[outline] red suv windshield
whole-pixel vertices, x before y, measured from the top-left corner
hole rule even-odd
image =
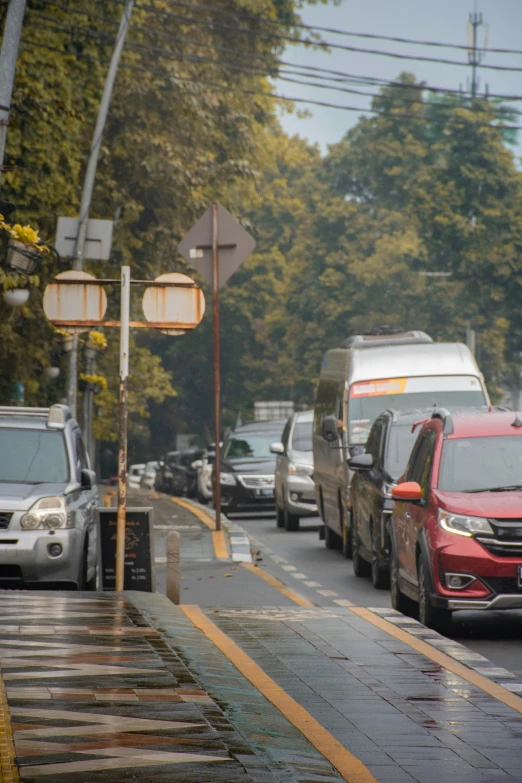
[[[497,436],[449,439],[444,442],[439,474],[438,487],[441,491],[460,492],[476,492],[499,489],[516,486],[522,486],[522,435]]]

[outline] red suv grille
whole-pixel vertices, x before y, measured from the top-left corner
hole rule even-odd
[[[503,557],[522,557],[522,519],[499,519],[501,520],[489,519],[494,531],[493,537],[477,536],[477,540],[489,551],[493,554]]]

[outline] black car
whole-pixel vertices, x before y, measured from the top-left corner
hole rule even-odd
[[[205,451],[202,449],[193,449],[185,451],[178,451],[168,452],[165,457],[159,463],[159,469],[156,476],[154,489],[177,496],[187,495],[190,497],[195,497],[197,493],[197,475],[196,471],[192,466],[193,462],[200,458]]]
[[[274,442],[280,442],[286,420],[279,421],[258,422],[240,426],[230,433],[224,441],[221,454],[221,510],[226,515],[235,512],[275,512],[274,478],[275,470],[275,456],[269,449]]]
[[[372,426],[365,448],[365,452],[349,460],[349,466],[354,472],[350,487],[352,510],[352,557],[355,576],[365,576],[371,574],[373,586],[378,589],[388,587],[390,547],[388,525],[392,509],[391,489],[404,471],[418,432],[412,430],[415,423],[430,417],[434,409],[399,412],[390,409],[379,415]]]

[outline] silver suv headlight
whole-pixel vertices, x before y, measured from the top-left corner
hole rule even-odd
[[[442,528],[447,531],[453,533],[463,536],[470,537],[474,534],[478,533],[487,534],[493,534],[494,532],[490,524],[487,519],[463,515],[456,514],[440,509],[439,508],[438,519],[439,523]]]
[[[298,464],[290,463],[288,469],[288,474],[293,475],[311,477],[314,469],[312,465],[302,464]]]
[[[220,475],[220,484],[227,486],[235,486],[237,482],[235,477],[233,473],[221,472]]]
[[[22,528],[27,530],[46,529],[54,529],[67,528],[71,526],[71,522],[70,515],[63,497],[56,496],[42,498],[33,505],[28,512],[23,515],[20,523]]]

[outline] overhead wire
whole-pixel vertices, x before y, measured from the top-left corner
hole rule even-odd
[[[364,53],[404,60],[410,60],[452,65],[469,68],[469,63],[464,61],[452,60],[445,58],[436,58],[419,55],[410,55],[374,49],[368,49],[360,47],[349,46],[328,41],[318,41],[308,40],[292,36],[275,33],[268,33],[261,30],[246,29],[235,25],[228,25],[217,22],[199,19],[178,14],[166,9],[161,9],[145,4],[136,4],[136,8],[158,15],[175,19],[186,24],[210,26],[213,30],[221,30],[269,39],[303,44],[307,46],[315,46],[325,49],[337,49],[345,51]],[[503,71],[516,72],[522,72],[522,67],[509,66],[481,63],[481,68]],[[122,4],[125,0],[107,0],[113,3]]]
[[[299,63],[294,63],[257,53],[241,52],[241,58],[256,59],[265,61],[269,59],[271,64],[301,69],[317,73],[326,73],[334,76],[368,85],[381,86],[392,85],[407,89],[413,86],[407,83],[347,73],[343,71],[321,68]],[[128,29],[180,43],[198,46],[222,53],[238,54],[237,50],[193,39],[188,39],[184,36],[177,36],[143,25],[130,24]],[[46,5],[57,8],[70,13],[89,17],[99,21],[108,22],[115,25],[119,24],[118,20],[97,14],[81,9],[75,9],[70,6],[65,6],[50,0],[40,0]],[[423,84],[423,89],[429,92],[442,93],[459,96],[463,94],[461,90],[439,87]],[[522,95],[507,95],[496,93],[489,93],[488,98],[497,98],[508,101],[522,100]],[[317,78],[312,74],[303,74],[310,78]],[[39,17],[38,12],[27,9]]]
[[[437,41],[430,41],[371,33],[356,32],[316,25],[309,25],[298,22],[287,23],[272,19],[262,18],[263,23],[270,25],[284,26],[311,31],[325,32],[342,36],[363,38],[409,44],[469,51],[469,45],[456,44]],[[221,16],[226,15],[238,18],[245,18],[252,21],[259,21],[261,17],[242,11],[230,11],[206,5],[182,2],[182,0],[168,0],[169,4],[193,10],[201,10]],[[503,54],[517,54],[522,55],[522,50],[487,47],[478,51]]]
[[[385,117],[390,120],[401,119],[412,119],[411,115],[400,113],[396,111],[392,114],[375,109],[337,104],[297,97],[283,96],[262,90],[251,90],[235,86],[234,90],[239,93],[267,98],[280,102],[302,103],[347,111],[354,111],[362,114],[367,113]],[[121,62],[119,68],[166,77],[173,81],[194,83],[222,90],[230,91],[230,85],[207,81],[200,78],[184,77],[154,68],[144,67]],[[81,52],[65,52],[59,48],[28,39],[22,38],[22,44],[41,48],[74,58],[83,58],[96,62],[108,63],[110,59],[94,57]],[[474,124],[493,129],[500,132],[508,130],[522,130],[522,125],[493,125],[488,122],[475,122]],[[444,120],[449,124],[459,126],[469,126],[472,121],[454,118]]]

